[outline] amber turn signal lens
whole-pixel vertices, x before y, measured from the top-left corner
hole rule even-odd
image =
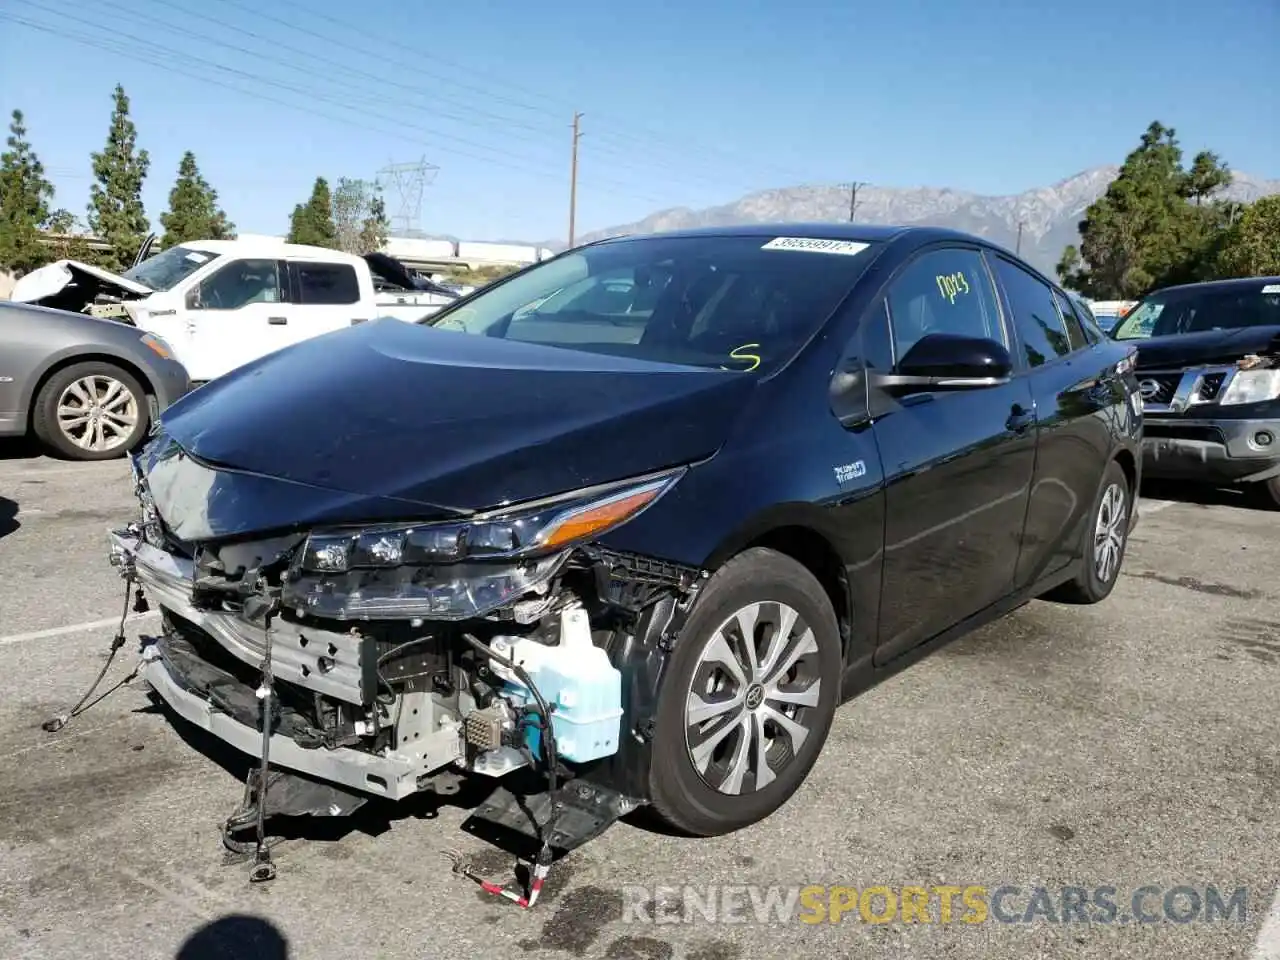
[[[578,511],[567,514],[547,528],[539,539],[543,546],[554,547],[589,538],[623,522],[653,501],[664,489],[663,484],[654,486],[585,507]]]
[[[172,354],[164,343],[157,338],[148,334],[141,337],[141,342],[160,356],[165,359],[172,359]]]

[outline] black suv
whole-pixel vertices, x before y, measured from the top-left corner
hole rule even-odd
[[[1272,505],[1280,506],[1280,277],[1256,277],[1161,288],[1145,297],[1110,334],[1120,343],[1132,343],[1139,349],[1137,374],[1145,411],[1144,472],[1147,477],[1251,485]]]
[[[1142,423],[1131,348],[1107,338],[1058,286],[1009,252],[973,236],[935,229],[789,223],[617,238],[571,250],[464,297],[421,325],[383,319],[296,344],[211,382],[166,412],[156,438],[135,463],[142,519],[114,535],[116,562],[165,613],[166,633],[148,648],[144,676],[177,713],[261,757],[263,700],[277,705],[269,762],[362,798],[451,789],[460,774],[482,781],[523,769],[544,789],[537,802],[494,801],[476,814],[571,847],[638,804],[650,804],[679,829],[705,835],[737,829],[769,815],[799,788],[824,744],[838,704],[957,636],[1038,596],[1097,603],[1115,587],[1136,512]]]

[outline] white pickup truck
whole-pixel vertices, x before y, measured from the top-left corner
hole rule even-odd
[[[10,299],[118,319],[164,339],[187,369],[193,382],[205,382],[293,343],[378,317],[390,316],[414,323],[457,299],[460,294],[412,274],[400,262],[383,254],[353,255],[338,251],[265,238],[191,242],[173,246],[120,274],[74,260],[62,260],[36,270],[16,281]]]

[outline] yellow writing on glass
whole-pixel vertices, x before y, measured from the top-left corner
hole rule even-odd
[[[961,294],[967,294],[971,291],[963,272],[956,272],[948,275],[936,275],[935,280],[941,295],[950,303],[954,304],[957,296]]]

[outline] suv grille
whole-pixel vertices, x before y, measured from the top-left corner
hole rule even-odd
[[[1138,373],[1140,389],[1143,401],[1148,404],[1167,405],[1172,401],[1181,379],[1182,373],[1158,374],[1148,374]]]

